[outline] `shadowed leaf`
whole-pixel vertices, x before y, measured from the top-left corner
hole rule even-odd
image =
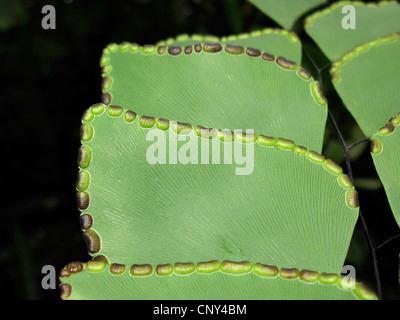
[[[183,122],[198,123],[206,127],[237,129],[250,129],[272,136],[282,136],[321,153],[327,112],[326,101],[319,89],[318,82],[314,81],[309,73],[295,63],[282,57],[275,57],[257,50],[245,51],[236,46],[221,45],[217,43],[198,44],[190,47],[160,47],[150,46],[140,47],[127,43],[119,45],[110,45],[105,49],[101,64],[103,68],[103,91],[108,97],[107,103],[134,108],[137,113]]]

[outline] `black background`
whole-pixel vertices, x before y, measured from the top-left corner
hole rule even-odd
[[[65,1],[13,1],[3,0],[0,7],[1,123],[2,168],[0,179],[2,183],[0,236],[0,284],[9,299],[59,299],[59,290],[44,290],[40,287],[43,265],[54,265],[57,271],[70,261],[89,259],[80,229],[75,198],[75,185],[78,169],[76,163],[79,140],[80,119],[83,111],[101,99],[101,77],[99,61],[103,49],[108,43],[128,41],[144,45],[184,33],[210,34],[220,36],[245,32],[261,28],[279,26],[246,1],[236,0],[199,0]],[[368,151],[368,143],[364,143],[351,150],[353,168],[356,187],[359,191],[362,211],[366,218],[372,239],[377,246],[400,232],[393,218],[383,190],[377,183],[377,176]],[[384,298],[399,299],[398,263],[400,242],[398,238],[377,250]],[[363,228],[357,224],[347,261],[357,268],[357,280],[367,283],[372,289],[376,289],[371,257],[366,245]],[[358,129],[327,80],[326,88],[329,105],[348,143],[356,141]],[[324,153],[343,165],[343,153],[328,119]],[[41,10],[48,3],[56,8],[56,30],[44,30],[41,25],[42,15]],[[295,29],[305,45],[320,66],[328,61],[318,49],[310,49],[313,44],[298,24]],[[304,60],[304,66],[309,67],[311,62]],[[323,79],[329,80],[327,71]]]

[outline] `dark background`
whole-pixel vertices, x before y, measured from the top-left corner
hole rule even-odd
[[[79,140],[80,119],[83,111],[101,99],[101,77],[99,61],[103,48],[110,42],[135,42],[141,45],[154,43],[184,33],[210,34],[220,36],[245,32],[261,28],[278,26],[245,0],[199,0],[71,1],[0,0],[0,40],[1,84],[0,88],[2,167],[0,179],[2,183],[0,236],[0,287],[5,288],[9,299],[59,299],[59,290],[43,290],[40,285],[42,277],[41,270],[44,265],[54,265],[57,271],[70,261],[89,259],[78,220],[79,214],[75,200],[75,185],[78,169],[76,163]],[[399,233],[370,157],[368,143],[363,143],[352,149],[350,154],[357,188],[360,194],[361,207],[368,223],[370,235],[377,246]],[[398,237],[377,251],[384,298],[399,299],[398,265],[400,242]],[[357,224],[347,261],[357,268],[357,279],[376,289],[371,257],[366,244],[363,229]],[[329,104],[348,144],[364,138],[329,84],[328,72],[323,72]],[[324,154],[343,165],[344,155],[331,123],[328,119]],[[41,28],[42,8],[47,3],[56,8],[56,30],[45,30]],[[328,62],[302,30],[300,24],[295,28],[304,45],[320,66]],[[304,59],[304,66],[311,67],[310,62]]]

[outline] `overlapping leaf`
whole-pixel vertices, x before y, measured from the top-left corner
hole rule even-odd
[[[296,21],[304,14],[308,11],[322,4],[326,3],[326,0],[304,0],[300,1],[296,0],[281,0],[277,1],[273,0],[248,0],[252,3],[268,16],[276,22],[286,29],[290,30],[293,26]]]
[[[383,37],[367,43],[358,47],[333,64],[331,71],[333,84],[348,109],[358,124],[365,135],[370,137],[391,117],[399,112],[400,100],[400,91],[398,90],[400,83],[399,73],[400,67],[400,34],[394,34],[389,36]]]
[[[305,30],[318,45],[328,58],[333,61],[338,59],[356,47],[380,37],[395,33],[400,31],[400,4],[395,1],[383,1],[376,3],[364,3],[360,1],[340,1],[323,10],[317,12],[307,18],[305,25]],[[343,28],[342,21],[346,27],[351,17],[355,22],[355,29]],[[352,14],[352,16],[347,15]]]
[[[319,89],[319,83],[313,80],[307,71],[282,57],[275,57],[256,49],[247,50],[242,47],[214,43],[184,47],[157,47],[153,46],[139,47],[131,44],[111,45],[106,48],[102,59],[103,73],[103,89],[108,103],[134,108],[139,114],[148,115],[189,123],[201,123],[204,127],[236,129],[252,129],[267,135],[287,138],[316,151],[321,152],[327,112],[326,101]]]

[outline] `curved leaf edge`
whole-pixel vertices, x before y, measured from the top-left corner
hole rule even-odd
[[[370,152],[373,159],[381,154],[384,149],[385,145],[385,140],[388,136],[396,134],[400,134],[398,128],[400,125],[400,112],[397,114],[390,118],[387,124],[379,129],[376,133],[372,135],[370,148]],[[390,188],[390,186],[386,182],[382,180],[382,183],[385,189]],[[400,225],[400,218],[395,215],[396,222]],[[390,204],[391,200],[388,199]],[[378,174],[379,176],[379,171]],[[399,194],[400,196],[400,191]]]
[[[179,45],[183,46],[183,42],[189,44],[213,42],[228,44],[232,44],[241,45],[242,42],[257,40],[258,44],[252,44],[253,48],[261,49],[268,45],[268,49],[265,50],[273,54],[278,54],[277,50],[274,44],[277,39],[281,39],[285,43],[286,51],[282,56],[291,55],[289,59],[299,64],[302,62],[302,49],[301,51],[302,44],[297,34],[293,31],[277,28],[265,28],[259,29],[247,33],[233,34],[219,37],[211,34],[202,34],[198,33],[190,34],[185,33],[179,34],[175,37],[171,37],[158,41],[155,45],[156,47],[165,46],[175,46]]]
[[[136,43],[122,42],[121,44],[111,43],[104,49],[100,61],[100,65],[102,73],[102,102],[107,105],[112,103],[112,95],[109,91],[111,90],[114,79],[109,75],[112,70],[112,66],[110,54],[118,50],[122,52],[130,54],[141,53],[145,55],[157,55],[161,57],[167,54],[174,56],[194,54],[199,53],[203,51],[209,54],[219,54],[223,52],[239,57],[246,57],[252,59],[262,59],[267,63],[271,63],[275,62],[275,65],[282,70],[294,72],[298,77],[305,81],[311,80],[310,90],[313,97],[317,104],[323,106],[327,105],[327,101],[321,89],[318,81],[314,81],[310,72],[303,67],[297,65],[297,63],[286,59],[282,56],[276,57],[273,55],[254,48],[245,48],[241,46],[235,45],[217,43],[201,43],[193,45],[183,46],[162,46],[150,45],[140,46]]]
[[[277,28],[265,28],[263,29],[257,30],[247,33],[242,33],[235,35],[224,36],[220,37],[212,35],[208,35],[194,34],[191,35],[187,34],[180,34],[175,37],[167,38],[169,39],[162,40],[156,43],[156,47],[163,46],[168,46],[175,42],[191,40],[197,41],[226,42],[246,39],[251,37],[255,37],[266,34],[273,34],[285,36],[290,42],[295,42],[301,44],[300,40],[295,32]]]
[[[379,7],[391,4],[400,4],[396,1],[380,1],[376,3],[373,2],[369,3],[365,3],[361,1],[350,1],[346,0],[344,1],[340,1],[336,2],[329,6],[306,17],[305,21],[304,22],[304,28],[308,28],[312,27],[312,24],[315,20],[327,15],[338,8],[342,7],[346,5],[351,5],[357,7],[368,7],[372,8]]]
[[[128,273],[131,278],[152,276],[169,277],[179,275],[189,276],[192,274],[208,274],[216,272],[224,273],[229,276],[245,275],[253,273],[265,279],[273,280],[279,278],[295,281],[299,281],[306,284],[318,283],[322,285],[331,285],[343,290],[350,290],[354,297],[361,300],[377,300],[377,295],[361,282],[356,282],[352,285],[348,283],[343,275],[339,275],[332,273],[319,273],[315,271],[307,270],[299,270],[296,268],[280,268],[260,263],[251,264],[249,261],[242,261],[238,262],[225,260],[221,262],[216,260],[204,262],[194,263],[178,263],[153,266],[149,264],[133,264],[129,267],[123,264],[113,263],[111,265],[104,261],[95,260],[91,260],[85,263],[78,261],[70,262],[59,272],[60,286],[60,296],[62,300],[67,300],[71,297],[72,287],[68,282],[68,278],[74,276],[74,274],[82,272],[97,273],[106,272],[110,276],[118,276]]]
[[[349,62],[353,59],[357,58],[359,55],[364,53],[371,49],[372,49],[378,46],[383,45],[390,43],[397,42],[400,37],[400,32],[381,37],[365,43],[356,47],[352,50],[344,55],[339,59],[334,62],[333,63],[330,70],[331,78],[332,83],[340,82],[340,70],[342,66]]]
[[[230,142],[237,141],[243,143],[254,143],[257,147],[266,148],[276,148],[285,152],[289,151],[295,153],[299,156],[305,156],[314,164],[320,166],[335,177],[336,183],[345,191],[344,196],[344,200],[350,211],[354,211],[358,214],[359,201],[358,200],[358,194],[348,175],[343,173],[343,168],[330,159],[312,150],[309,150],[302,146],[297,145],[292,141],[287,139],[270,137],[254,134],[247,134],[243,132],[234,132],[227,130],[213,129],[205,128],[200,125],[193,125],[186,123],[175,122],[164,119],[137,115],[137,113],[119,106],[108,106],[102,103],[98,103],[93,105],[83,113],[80,134],[82,144],[78,152],[78,159],[77,163],[79,168],[76,185],[77,195],[77,205],[81,212],[80,221],[83,232],[83,237],[87,245],[88,252],[92,255],[101,253],[101,236],[92,228],[93,224],[93,219],[91,215],[83,212],[89,207],[90,201],[90,195],[86,190],[89,185],[90,176],[86,170],[89,166],[91,161],[91,149],[84,143],[93,139],[93,128],[90,122],[97,116],[105,115],[113,118],[118,117],[123,119],[124,124],[128,125],[136,121],[140,127],[149,129],[154,127],[160,130],[167,130],[171,126],[174,131],[178,134],[186,134],[194,130],[199,137],[206,139],[219,139],[224,142]]]
[[[286,29],[291,29],[296,22],[305,14],[310,11],[320,6],[325,5],[327,1],[325,0],[321,0],[317,3],[312,5],[306,5],[303,9],[292,16],[292,20],[289,22],[281,21],[282,19],[267,11],[264,7],[255,1],[249,0],[258,10],[262,12],[271,19],[273,20],[282,27]]]

